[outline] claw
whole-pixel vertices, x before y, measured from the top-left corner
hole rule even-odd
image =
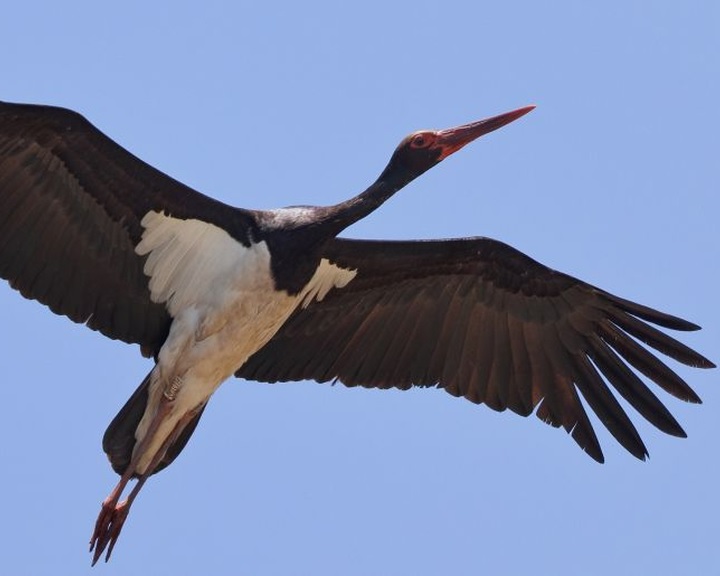
[[[105,556],[105,562],[109,560],[113,549],[116,543],[128,514],[129,510],[129,504],[127,500],[114,505],[112,502],[105,501],[102,506],[101,511],[96,522],[95,528],[90,543],[90,550],[93,554],[92,566],[94,566],[107,548],[107,552]]]
[[[107,548],[105,562],[109,560],[128,514],[131,505],[146,481],[155,469],[169,447],[188,423],[197,414],[197,410],[191,411],[186,414],[179,420],[171,434],[167,437],[160,448],[155,454],[144,472],[140,474],[135,474],[137,462],[146,449],[150,439],[171,408],[171,399],[162,401],[155,416],[152,421],[144,439],[137,445],[132,459],[117,485],[102,504],[90,542],[90,550],[93,554],[92,566],[94,566]],[[137,483],[130,492],[126,500],[118,502],[128,483],[133,477],[137,478]]]
[[[122,475],[120,480],[108,497],[103,502],[90,541],[90,552],[93,552],[92,566],[94,566],[107,548],[105,561],[108,561],[122,529],[132,503],[145,482],[164,454],[168,444],[172,441],[172,437],[168,438],[152,459],[147,471],[139,475],[135,474],[137,463],[147,449],[150,442],[158,427],[171,409],[171,401],[161,401],[160,406],[152,420],[144,438],[135,446],[132,458],[128,466]],[[139,479],[126,500],[119,502],[120,497],[133,476]]]

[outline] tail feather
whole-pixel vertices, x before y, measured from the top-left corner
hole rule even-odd
[[[145,378],[110,423],[103,437],[102,445],[114,471],[121,475],[125,472],[130,463],[136,442],[135,432],[146,410],[149,394],[149,388],[152,370]],[[152,472],[153,475],[171,464],[184,448],[195,429],[205,408],[204,406],[199,407],[195,415],[170,446],[161,460]]]

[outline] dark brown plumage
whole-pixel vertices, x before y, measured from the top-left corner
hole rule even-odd
[[[363,241],[336,239],[323,252],[330,261],[360,271],[357,279],[347,287],[296,311],[272,340],[245,363],[236,376],[267,382],[301,380],[338,381],[351,386],[406,389],[412,386],[438,386],[474,402],[528,416],[538,405],[537,416],[553,426],[563,426],[590,456],[603,462],[602,450],[578,397],[578,390],[622,446],[641,459],[648,453],[632,423],[590,361],[639,413],[666,433],[685,437],[683,429],[641,379],[627,368],[626,361],[674,396],[693,403],[701,400],[683,380],[632,339],[631,335],[684,364],[701,367],[713,366],[705,358],[651,326],[647,322],[676,330],[696,330],[695,324],[616,297],[576,279],[550,269],[505,244],[486,238],[414,242]]]
[[[376,388],[442,387],[452,395],[525,416],[535,412],[542,421],[565,429],[590,456],[602,462],[603,454],[580,398],[629,452],[642,459],[648,451],[610,386],[660,430],[679,437],[686,433],[636,371],[681,400],[700,402],[694,391],[654,354],[653,350],[693,367],[712,368],[711,361],[654,327],[683,331],[699,329],[695,324],[620,298],[543,265],[503,243],[485,238],[395,242],[340,239],[337,234],[375,209],[410,182],[470,142],[525,115],[531,106],[448,130],[413,132],[398,145],[384,171],[364,192],[334,206],[255,210],[235,208],[202,195],[146,164],[108,138],[77,113],[53,107],[0,103],[0,276],[26,296],[109,337],[136,344],[157,363],[106,430],[102,445],[121,480],[103,504],[91,540],[94,564],[106,549],[109,558],[134,498],[148,477],[170,464],[188,442],[214,389],[230,375],[267,382],[313,379]],[[119,499],[132,478],[139,480],[124,502]]]

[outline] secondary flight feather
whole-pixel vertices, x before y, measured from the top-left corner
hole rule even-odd
[[[527,114],[532,105],[451,129],[418,131],[402,140],[379,177],[363,193],[332,206],[255,210],[232,207],[195,191],[136,158],[74,111],[48,106],[0,103],[0,275],[22,294],[113,339],[136,344],[155,365],[106,430],[102,445],[121,480],[103,503],[91,539],[93,561],[110,556],[135,497],[148,478],[171,463],[187,443],[215,389],[232,375],[267,382],[310,380],[376,388],[436,387],[476,403],[526,416],[534,413],[543,421],[566,430],[592,458],[603,462],[603,454],[581,398],[624,448],[640,459],[648,450],[615,394],[620,395],[643,417],[668,434],[684,436],[684,430],[650,388],[650,382],[684,401],[699,402],[699,397],[657,354],[694,367],[711,368],[712,362],[662,330],[698,330],[694,323],[619,297],[543,265],[502,242],[482,237],[431,241],[374,241],[337,238],[344,229],[372,212],[407,184],[470,142]],[[137,480],[125,500],[120,500],[132,478]]]

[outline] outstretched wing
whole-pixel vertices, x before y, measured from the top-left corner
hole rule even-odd
[[[25,296],[46,304],[55,312],[87,325],[111,338],[140,344],[145,355],[156,354],[166,336],[170,320],[165,306],[151,301],[147,278],[143,272],[144,258],[134,252],[143,232],[141,221],[149,211],[159,211],[178,218],[200,218],[210,223],[223,221],[223,228],[227,229],[228,214],[233,216],[236,229],[227,230],[241,242],[247,242],[247,233],[252,221],[248,214],[211,199],[174,180],[135,157],[106,136],[76,112],[54,107],[0,103],[0,275]]]
[[[439,386],[454,395],[501,410],[509,409],[526,417],[536,409],[537,417],[554,426],[563,426],[590,456],[603,462],[602,450],[580,400],[578,392],[618,441],[637,458],[644,458],[648,453],[633,424],[608,387],[609,382],[639,413],[663,431],[678,436],[686,435],[675,419],[629,365],[673,395],[690,402],[701,402],[691,388],[676,374],[636,340],[683,363],[700,367],[711,367],[713,363],[650,324],[677,330],[697,330],[697,325],[620,298],[544,266],[503,243],[483,238],[439,241],[396,242],[337,239],[328,245],[323,256],[339,267],[356,270],[356,277],[343,288],[330,291],[322,301],[314,301],[298,309],[269,343],[248,360],[235,375],[244,378],[269,382],[311,379],[321,382],[338,380],[349,386],[408,389],[412,386]]]

